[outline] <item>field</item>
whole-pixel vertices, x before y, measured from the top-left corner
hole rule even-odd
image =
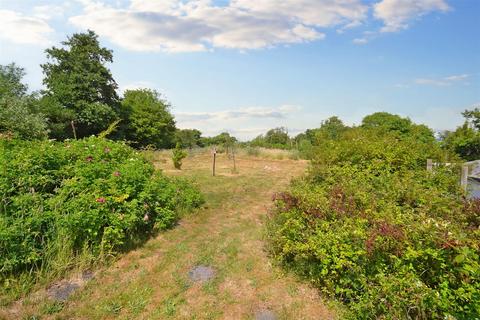
[[[278,160],[239,153],[236,160],[238,173],[232,173],[232,162],[223,153],[217,156],[217,177],[211,177],[211,156],[209,150],[202,150],[186,158],[181,171],[174,169],[168,152],[148,152],[147,157],[154,161],[155,166],[167,175],[191,178],[205,195],[206,204],[196,212],[183,218],[178,226],[150,240],[143,246],[126,254],[109,266],[95,272],[93,279],[85,283],[64,304],[47,299],[48,290],[42,289],[0,313],[0,317],[8,319],[67,319],[252,319],[256,317],[276,315],[277,319],[336,319],[341,312],[339,307],[331,302],[323,300],[315,289],[297,279],[272,263],[265,250],[264,239],[264,220],[272,205],[271,199],[274,192],[285,189],[292,178],[303,174],[307,166],[307,161],[286,159]],[[199,265],[212,266],[216,275],[211,280],[199,283],[190,281],[188,274],[190,270]],[[72,279],[80,278],[73,274]]]

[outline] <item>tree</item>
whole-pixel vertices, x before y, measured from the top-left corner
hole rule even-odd
[[[78,136],[85,136],[98,133],[103,130],[117,117],[116,112],[118,108],[119,99],[116,92],[117,85],[110,71],[105,65],[113,61],[112,51],[100,46],[97,35],[91,30],[86,33],[77,33],[62,42],[63,48],[52,47],[46,50],[49,61],[41,66],[45,76],[43,82],[47,89],[44,94],[51,98],[47,102],[59,105],[75,112],[75,121],[78,126]],[[58,110],[57,105],[51,108]]]
[[[288,130],[284,127],[276,127],[278,128],[270,129],[265,135],[265,142],[270,145],[287,145],[289,141]]]
[[[364,128],[377,130],[381,132],[388,132],[397,134],[399,138],[414,138],[426,143],[434,142],[435,138],[431,129],[424,125],[418,125],[412,122],[409,118],[405,118],[385,112],[379,112],[366,116],[362,121],[362,127]]]
[[[127,123],[125,135],[127,139],[132,141],[135,146],[140,147],[144,147],[150,145],[159,148],[171,148],[174,144],[174,137],[176,129],[174,119],[169,110],[170,106],[165,100],[161,99],[160,95],[156,91],[148,89],[139,89],[135,90],[127,90],[124,95],[121,105],[121,113],[124,117],[123,121]]]
[[[22,82],[25,73],[23,68],[17,66],[13,63],[5,66],[0,65],[0,132],[9,132],[22,139],[42,139],[47,137],[47,123],[44,115],[38,111],[38,102],[36,94],[27,94],[28,86]]]
[[[26,84],[22,83],[22,80],[25,75],[25,70],[13,63],[6,65],[0,65],[0,98],[5,97],[16,97],[18,98],[23,97],[26,95],[28,88]]]
[[[443,133],[442,144],[445,149],[455,152],[463,158],[467,160],[476,160],[480,159],[480,111],[477,107],[472,110],[467,110],[462,113],[465,119],[464,124],[458,127],[455,131],[451,132],[447,131]]]
[[[190,148],[190,149],[197,146],[203,146],[201,135],[200,131],[196,129],[178,129],[175,134],[175,138],[176,142],[180,144],[182,148]]]

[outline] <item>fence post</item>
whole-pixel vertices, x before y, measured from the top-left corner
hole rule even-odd
[[[216,160],[216,148],[214,147],[212,152],[213,156],[213,166],[212,170],[213,176],[215,176],[215,172]]]
[[[427,171],[432,171],[433,167],[433,160],[431,159],[427,159]]]
[[[462,167],[461,184],[462,189],[465,191],[467,190],[468,179],[468,175],[469,171],[468,165],[463,165]]]

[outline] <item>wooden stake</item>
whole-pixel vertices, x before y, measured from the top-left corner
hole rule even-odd
[[[71,122],[71,126],[73,131],[74,139],[76,140],[77,138],[76,131],[73,119]]]
[[[216,148],[214,148],[212,152],[213,156],[213,166],[212,171],[214,177],[215,175],[216,159]]]

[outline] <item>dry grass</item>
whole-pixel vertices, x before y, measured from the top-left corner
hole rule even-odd
[[[277,267],[272,265],[264,250],[263,235],[263,220],[270,206],[272,193],[286,187],[292,177],[302,174],[306,166],[306,161],[272,160],[239,154],[237,158],[238,173],[232,173],[232,161],[223,154],[218,155],[216,178],[211,176],[211,156],[209,152],[196,153],[185,159],[182,171],[175,170],[167,152],[156,152],[149,155],[155,162],[156,167],[171,175],[179,175],[191,178],[198,183],[207,200],[206,207],[184,218],[178,226],[147,242],[142,248],[132,251],[118,259],[113,265],[97,272],[97,277],[72,296],[65,305],[56,306],[46,300],[26,301],[9,317],[19,319],[41,314],[44,319],[252,319],[257,310],[270,309],[281,319],[334,319],[336,312],[328,307],[316,291],[289,274],[285,274]],[[189,282],[188,271],[198,264],[210,265],[216,269],[216,278],[203,284]]]

